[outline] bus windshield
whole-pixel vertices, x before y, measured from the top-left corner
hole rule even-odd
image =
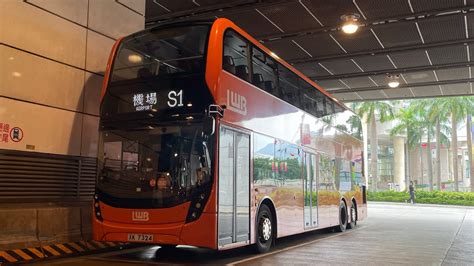
[[[100,172],[97,189],[103,201],[115,207],[152,208],[170,207],[189,201],[193,194],[207,189],[210,178],[210,158],[208,146],[208,136],[203,133],[203,122],[209,105],[214,103],[204,79],[206,42],[209,32],[209,25],[195,24],[184,26],[165,26],[143,31],[125,38],[120,45],[110,74],[111,78],[101,104],[100,119],[101,142],[99,156]]]
[[[140,78],[144,78],[160,76],[177,73],[195,73],[204,71],[204,57],[209,27],[208,25],[198,25],[188,26],[151,29],[131,36],[123,40],[120,45],[114,63],[111,75],[111,82]]]
[[[119,206],[131,205],[156,208],[174,206],[189,200],[190,195],[194,189],[202,188],[210,183],[210,164],[211,160],[208,145],[203,135],[201,127],[192,125],[186,126],[175,126],[161,127],[145,130],[115,130],[102,132],[103,144],[103,151],[102,170],[99,176],[98,188],[105,198],[112,198],[109,203],[117,202]]]

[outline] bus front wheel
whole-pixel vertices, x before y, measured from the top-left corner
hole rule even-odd
[[[268,206],[264,204],[261,204],[259,212],[257,218],[257,230],[256,248],[259,253],[264,253],[269,251],[273,242],[274,235],[274,231],[273,229],[274,225],[274,221],[270,210]]]
[[[336,230],[340,232],[344,232],[346,230],[348,221],[347,208],[344,202],[342,201],[340,202],[339,211],[339,224],[336,228]]]
[[[158,250],[163,251],[169,251],[174,250],[177,246],[178,245],[168,244],[162,244]]]

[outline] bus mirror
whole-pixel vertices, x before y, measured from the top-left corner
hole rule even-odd
[[[203,130],[204,134],[208,135],[209,136],[214,134],[215,130],[215,121],[214,117],[210,116],[206,116],[204,119],[203,124]]]
[[[211,104],[209,107],[208,114],[212,116],[216,116],[223,117],[224,113],[225,108],[226,110],[226,105],[217,105]]]

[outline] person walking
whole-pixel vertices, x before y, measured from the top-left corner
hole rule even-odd
[[[409,201],[413,204],[415,204],[415,189],[413,183],[413,181],[410,181],[409,190],[410,197]]]

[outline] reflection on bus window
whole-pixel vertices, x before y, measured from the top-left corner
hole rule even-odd
[[[319,188],[322,190],[334,191],[335,189],[334,171],[335,169],[335,161],[329,157],[325,155],[321,154],[320,157],[320,168],[319,172],[320,176],[319,181]]]
[[[279,186],[288,186],[288,185],[297,187],[301,182],[301,170],[302,160],[300,148],[298,146],[279,140],[258,134],[254,134],[254,182],[257,184]]]

